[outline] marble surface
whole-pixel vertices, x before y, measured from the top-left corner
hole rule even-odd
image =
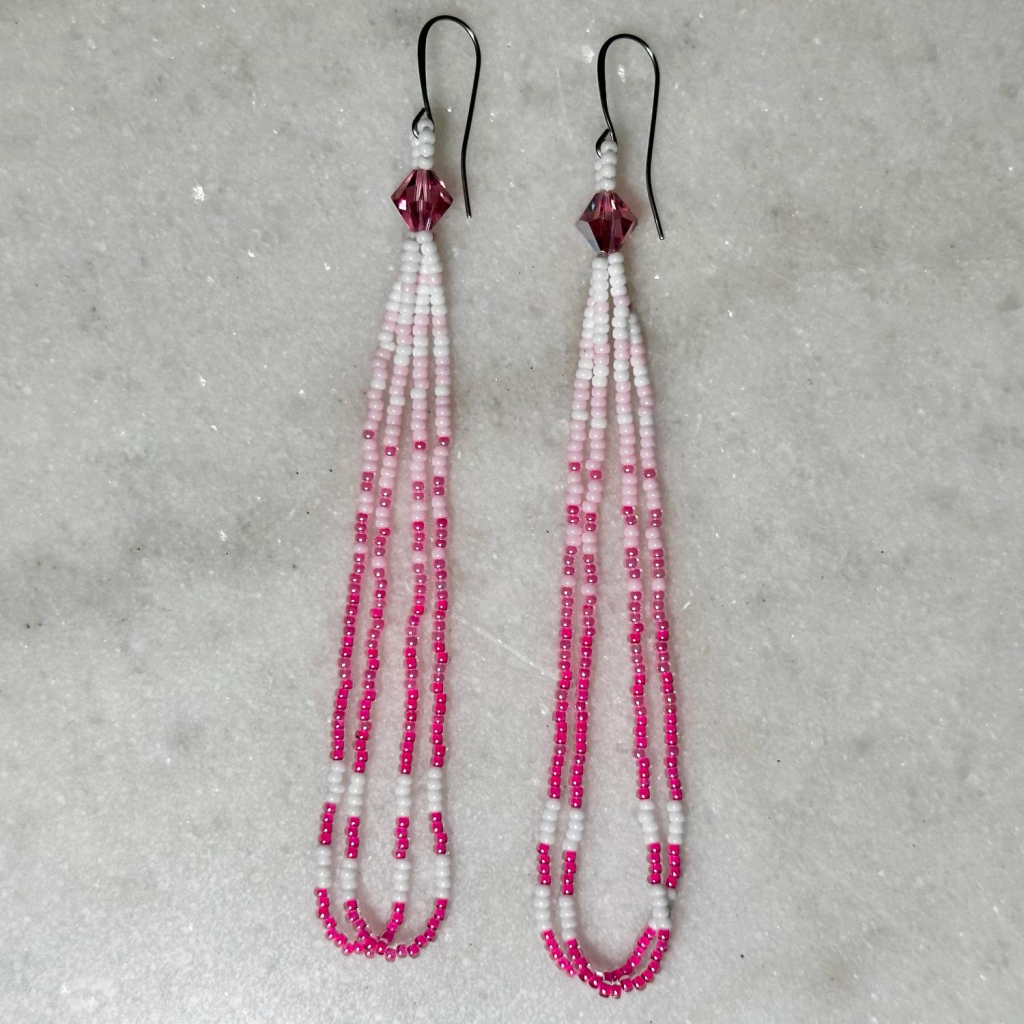
[[[0,532],[2,536],[0,727],[0,1020],[43,1022],[609,1021],[732,1024],[1013,1022],[1024,1000],[1024,824],[1022,672],[1024,304],[1024,35],[1016,2],[590,3],[481,2],[453,7],[477,28],[485,60],[470,160],[475,219],[451,212],[439,233],[450,280],[456,366],[450,796],[455,872],[452,913],[439,944],[416,964],[348,962],[323,942],[312,913],[310,853],[324,774],[332,675],[367,362],[402,228],[386,197],[406,171],[408,123],[418,108],[415,35],[436,8],[417,3],[8,2],[0,13]],[[563,450],[572,360],[589,256],[572,223],[589,196],[592,145],[601,128],[593,57],[606,35],[627,29],[648,37],[663,63],[663,97],[654,173],[668,237],[656,241],[641,187],[650,71],[641,50],[615,48],[610,87],[623,142],[622,190],[643,218],[627,254],[654,370],[664,455],[677,659],[684,690],[687,867],[666,974],[648,993],[609,1005],[556,973],[532,930],[532,846],[548,743]],[[638,829],[628,819],[629,733],[623,660],[607,645],[598,686],[587,857],[580,881],[585,932],[600,956],[621,956],[643,916]],[[450,25],[431,38],[431,89],[440,129],[439,166],[453,186],[470,63],[463,36]],[[369,892],[384,907],[385,774],[379,759],[370,785]]]

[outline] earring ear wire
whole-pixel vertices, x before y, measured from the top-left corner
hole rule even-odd
[[[476,35],[467,23],[457,17],[449,15],[438,15],[426,22],[421,30],[417,46],[419,76],[423,106],[414,119],[412,125],[413,134],[418,138],[420,120],[425,117],[428,121],[433,122],[428,95],[426,71],[426,50],[427,38],[432,27],[440,21],[449,21],[455,23],[464,30],[472,42],[475,55],[475,68],[461,151],[461,177],[464,201],[467,218],[472,218],[466,167],[468,143],[476,102],[481,66],[481,52]]]
[[[595,147],[599,158],[602,154],[602,144],[610,138],[617,146],[618,141],[610,115],[608,106],[605,62],[607,53],[612,43],[623,39],[632,41],[638,44],[645,50],[653,66],[654,78],[651,114],[646,161],[646,186],[649,202],[659,238],[663,240],[665,236],[655,199],[652,184],[652,159],[660,91],[660,68],[656,56],[650,46],[641,37],[628,33],[621,33],[608,38],[600,49],[597,62],[597,71],[599,95],[606,128],[598,139]]]

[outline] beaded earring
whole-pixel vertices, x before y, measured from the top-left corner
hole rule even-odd
[[[454,200],[432,168],[436,138],[426,86],[425,54],[428,32],[437,21],[453,21],[469,35],[475,51],[475,68],[461,155],[462,184],[467,217],[472,216],[466,177],[466,154],[481,68],[480,46],[470,26],[454,16],[434,17],[423,26],[418,41],[418,66],[423,105],[412,123],[412,170],[391,197],[409,230],[402,244],[400,271],[387,301],[372,363],[367,412],[361,438],[363,463],[339,659],[339,680],[334,703],[327,790],[322,812],[315,864],[317,910],[327,938],[347,954],[381,955],[389,961],[418,955],[435,937],[446,915],[450,885],[448,838],[443,812],[446,696],[449,532],[447,484],[451,437],[449,327],[440,256],[431,231]],[[412,607],[406,621],[404,640],[404,725],[397,767],[392,911],[383,932],[375,933],[365,919],[358,898],[359,848],[373,709],[377,698],[388,587],[388,551],[392,537],[391,513],[402,441],[403,409],[409,402]],[[404,922],[411,870],[409,855],[417,719],[430,714],[430,762],[426,772],[426,815],[434,852],[436,900],[424,929],[406,942],[395,941]],[[361,595],[366,577],[372,590],[357,720],[351,736],[354,752],[346,765],[347,713],[356,670],[354,662]],[[432,593],[430,696],[422,695],[420,631]],[[433,445],[428,459],[428,417],[433,368]],[[336,871],[342,911],[332,909],[330,892]],[[343,820],[344,838],[335,835],[336,815]]]
[[[636,35],[620,34],[605,41],[597,62],[599,92],[606,126],[597,143],[596,183],[598,190],[576,224],[595,251],[575,377],[568,446],[566,524],[560,595],[558,677],[554,713],[554,747],[537,848],[538,878],[534,903],[536,923],[549,953],[566,974],[577,977],[607,998],[643,988],[657,976],[670,940],[669,894],[680,881],[683,821],[676,694],[670,661],[665,559],[661,532],[662,504],[657,473],[652,391],[639,320],[631,306],[621,249],[637,220],[615,189],[618,145],[607,104],[605,60],[610,44],[622,38],[642,45],[654,66],[654,88],[646,167],[647,192],[659,238],[664,238],[651,184],[651,164],[661,74],[652,48]],[[594,673],[594,648],[598,630],[598,527],[602,499],[609,386],[613,389],[620,463],[623,560],[629,584],[625,629],[632,666],[631,693],[634,711],[634,754],[637,771],[637,812],[645,846],[651,909],[649,921],[625,962],[613,969],[595,969],[583,953],[577,934],[574,888],[584,821],[583,805],[590,689]],[[639,493],[642,489],[646,516],[645,537],[656,664],[664,715],[667,842],[663,844],[652,798],[646,684],[644,598]],[[553,921],[552,847],[563,819],[560,883],[556,899],[560,939]],[[567,807],[563,807],[563,771],[567,758],[570,706],[575,688],[574,729]],[[573,639],[578,604],[580,633],[577,647]],[[638,413],[632,412],[634,386]]]

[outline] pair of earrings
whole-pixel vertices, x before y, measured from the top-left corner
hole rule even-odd
[[[641,44],[654,66],[654,88],[646,167],[647,192],[659,237],[664,237],[651,186],[651,163],[660,85],[659,65],[651,48],[636,35],[618,34],[605,41],[597,60],[599,93],[606,126],[596,143],[595,192],[577,224],[595,251],[574,383],[567,457],[564,549],[562,554],[553,748],[537,847],[536,925],[549,954],[559,967],[607,997],[642,989],[657,976],[671,937],[668,899],[680,880],[683,823],[676,694],[671,663],[666,574],[651,385],[639,320],[632,307],[621,250],[637,220],[616,191],[617,138],[608,112],[605,61],[610,44],[623,38]],[[466,173],[466,154],[481,69],[480,46],[471,28],[458,18],[442,14],[424,24],[417,45],[423,105],[412,124],[412,170],[391,198],[409,229],[377,339],[361,441],[363,462],[335,694],[327,792],[322,811],[316,861],[316,901],[327,938],[344,951],[392,960],[417,957],[434,940],[447,912],[451,885],[444,803],[449,541],[448,466],[452,442],[450,333],[441,259],[432,230],[454,200],[433,169],[435,134],[426,85],[425,52],[430,27],[443,19],[458,24],[472,40],[476,61],[461,157],[462,184],[467,216],[471,215]],[[589,699],[598,626],[598,540],[610,419],[618,439],[622,556],[628,595],[622,627],[630,653],[637,811],[643,835],[651,908],[648,922],[626,960],[613,970],[592,967],[577,938],[574,887],[582,838]],[[377,698],[390,576],[388,562],[406,404],[412,445],[408,456],[412,599],[404,634],[404,720],[395,785],[393,900],[388,921],[379,933],[368,924],[358,898],[359,851],[373,708]],[[426,772],[426,816],[434,852],[434,905],[416,937],[396,941],[406,919],[417,725],[429,721],[429,766]],[[661,690],[663,774],[666,798],[664,833],[653,808],[648,679]],[[369,604],[359,697],[353,696],[360,607]],[[347,720],[351,701],[358,705],[354,728]],[[647,668],[652,631],[654,675]],[[429,642],[420,634],[429,613]],[[561,867],[556,887],[552,861]]]

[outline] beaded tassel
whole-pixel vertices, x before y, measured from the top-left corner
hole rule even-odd
[[[412,141],[413,170],[391,198],[411,230],[403,242],[400,270],[386,306],[371,367],[367,413],[362,432],[363,465],[338,667],[327,792],[322,811],[316,855],[316,902],[326,936],[346,954],[382,955],[387,961],[415,956],[433,940],[446,915],[450,885],[447,833],[443,815],[447,651],[448,569],[447,477],[451,438],[450,359],[446,301],[439,254],[430,230],[451,204],[451,197],[432,170],[435,135],[430,120],[422,117]],[[361,911],[357,893],[362,810],[389,589],[388,556],[405,405],[409,407],[413,603],[406,621],[404,644],[405,688],[404,726],[397,766],[393,898],[389,920],[379,935],[372,930]],[[422,931],[407,943],[394,941],[405,917],[411,870],[408,854],[412,825],[412,777],[417,725],[425,710],[430,718],[431,755],[426,781],[427,809],[421,821],[433,836],[435,871],[435,905]],[[371,586],[361,691],[346,787],[347,712],[355,682],[355,650],[364,580]],[[433,595],[429,697],[422,690],[420,628]],[[428,399],[431,388],[431,344],[433,361],[434,443],[429,458]],[[343,914],[333,912],[330,894],[333,868],[336,872]],[[345,837],[334,833],[340,807]],[[342,930],[341,915],[351,924],[351,936]],[[335,864],[335,846],[344,847]]]
[[[592,259],[590,287],[583,322],[572,404],[567,462],[565,547],[563,552],[554,741],[546,803],[543,810],[537,848],[538,880],[534,900],[536,923],[550,955],[568,975],[575,976],[607,998],[645,987],[657,976],[670,941],[669,895],[680,879],[683,822],[676,695],[669,648],[665,559],[661,533],[662,507],[657,468],[652,392],[638,317],[631,309],[621,248],[637,221],[615,190],[617,145],[610,137],[602,142],[595,170],[598,190],[577,225],[598,254]],[[646,873],[651,903],[650,919],[625,962],[612,970],[597,970],[588,960],[578,939],[573,881],[580,865],[590,689],[594,672],[593,654],[598,628],[598,539],[604,483],[610,378],[614,397],[614,422],[617,427],[623,531],[623,564],[629,584],[624,631],[631,657],[638,817],[646,848]],[[667,794],[667,841],[663,843],[653,807],[648,733],[646,623],[644,613],[644,553],[648,572],[656,670],[662,696],[665,745],[664,775]],[[560,821],[564,821],[557,894],[552,873],[552,854]],[[573,735],[568,785],[564,779],[571,722]]]

